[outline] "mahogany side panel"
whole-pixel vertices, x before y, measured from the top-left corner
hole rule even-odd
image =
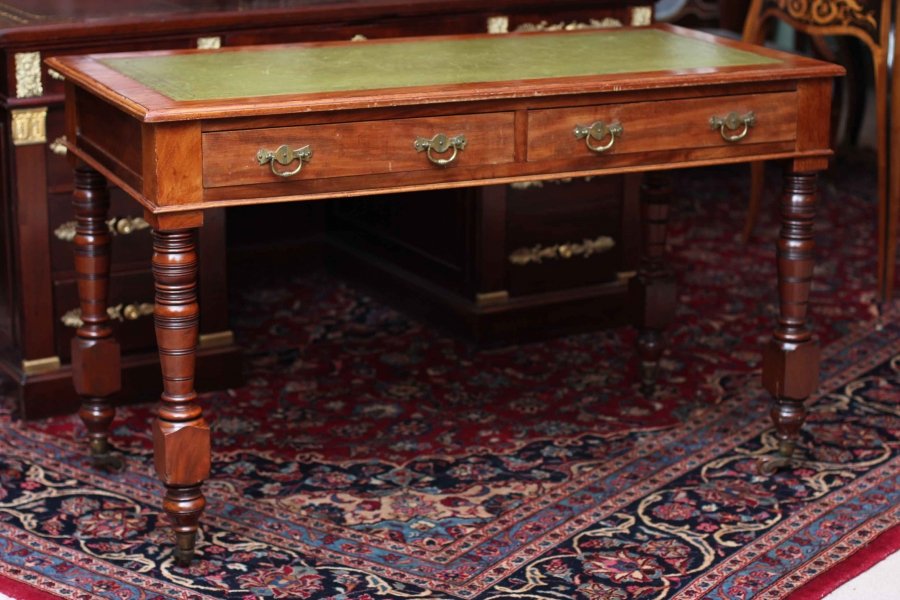
[[[201,128],[199,122],[186,122],[152,126],[144,125],[142,142],[143,195],[155,206],[164,206],[199,202],[202,197],[202,163]]]
[[[89,145],[93,150],[93,157],[99,160],[117,176],[123,179],[133,188],[140,189],[143,172],[141,153],[142,149],[142,136],[140,124],[132,118],[114,107],[79,88],[72,86],[76,101],[69,105],[73,107],[75,121],[69,123],[74,125],[74,136],[69,140],[76,140],[79,145]]]
[[[30,274],[22,282],[16,303],[21,315],[21,327],[17,336],[21,341],[21,359],[38,359],[56,355],[52,337],[40,334],[42,324],[53,319],[50,254],[25,252],[21,248],[35,247],[48,247],[50,235],[45,226],[48,216],[47,202],[27,202],[18,204],[16,214],[17,246],[19,250],[15,255],[17,272]],[[17,169],[14,175],[15,192],[20,198],[41,198],[42,188],[47,173],[43,157],[43,146],[39,144],[13,146],[15,164],[30,165],[30,169]]]

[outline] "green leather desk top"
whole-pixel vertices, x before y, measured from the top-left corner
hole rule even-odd
[[[777,59],[657,29],[628,29],[573,32],[556,35],[514,35],[456,39],[378,41],[341,45],[266,46],[193,53],[101,58],[102,64],[175,101],[209,100],[439,85],[619,74],[623,73],[706,69],[779,63]]]

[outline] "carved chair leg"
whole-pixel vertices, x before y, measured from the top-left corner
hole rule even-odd
[[[198,259],[195,247],[195,229],[176,231],[154,231],[153,271],[156,289],[155,326],[163,377],[163,393],[153,429],[155,464],[158,475],[166,487],[163,508],[174,522],[176,537],[175,559],[181,565],[189,564],[194,554],[199,519],[205,506],[205,500],[201,489],[210,472],[210,434],[194,389],[195,359],[199,327],[199,310],[197,298]]]
[[[659,361],[663,351],[663,330],[673,321],[676,301],[676,289],[674,275],[665,261],[666,236],[671,196],[671,188],[667,174],[651,173],[644,177],[641,193],[642,246],[641,259],[637,275],[631,279],[629,287],[630,303],[634,312],[633,319],[639,330],[637,349],[640,362],[642,394],[652,395],[655,389]]]
[[[121,468],[121,459],[111,456],[108,433],[116,411],[109,397],[119,391],[121,386],[120,347],[113,337],[107,306],[110,264],[110,232],[106,221],[109,208],[109,197],[106,179],[99,173],[87,167],[76,168],[73,204],[76,220],[76,234],[74,240],[75,267],[82,323],[71,343],[74,387],[83,400],[79,414],[88,432],[91,454],[97,466],[113,469]]]
[[[775,425],[779,448],[776,454],[760,459],[760,470],[769,474],[780,467],[789,466],[806,416],[805,401],[814,391],[818,383],[820,354],[818,345],[807,323],[808,301],[814,265],[813,225],[817,198],[816,173],[786,173],[781,206],[782,229],[777,245],[778,280],[780,307],[780,314],[775,332],[763,354],[763,385],[772,395],[774,399],[771,415]]]

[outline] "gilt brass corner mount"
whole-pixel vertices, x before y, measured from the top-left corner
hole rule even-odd
[[[46,125],[47,107],[38,107],[40,108],[16,109],[11,111],[11,133],[12,141],[15,146],[42,144],[46,142]]]
[[[42,358],[22,361],[22,372],[27,376],[32,376],[61,369],[61,362],[59,356],[51,356]]]
[[[43,96],[43,89],[41,77],[41,56],[40,52],[21,52],[15,54],[16,94],[17,98],[28,98]]]

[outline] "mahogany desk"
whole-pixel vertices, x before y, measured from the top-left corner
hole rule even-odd
[[[154,427],[155,465],[166,488],[164,507],[176,524],[176,558],[187,563],[193,555],[198,522],[205,503],[201,488],[210,471],[210,433],[193,389],[198,326],[196,232],[210,208],[587,175],[645,171],[756,160],[784,159],[786,167],[778,257],[780,316],[764,357],[763,384],[774,396],[772,414],[781,443],[779,455],[764,463],[768,469],[788,462],[805,415],[803,403],[817,385],[819,350],[805,319],[813,265],[812,229],[816,196],[816,173],[827,166],[832,78],[843,73],[840,67],[667,26],[636,29],[441,38],[237,48],[205,53],[178,51],[54,58],[47,63],[66,77],[67,146],[76,165],[76,265],[83,322],[73,343],[74,385],[99,414],[113,415],[106,398],[119,387],[119,352],[106,311],[109,253],[107,178],[139,201],[154,231],[152,268],[156,287],[155,324],[165,386]],[[675,296],[673,279],[664,262],[667,197],[651,186],[643,201],[642,265],[630,285],[641,334],[637,349],[649,380],[661,349],[660,332],[671,319]],[[90,430],[94,453],[106,453],[106,431]]]

